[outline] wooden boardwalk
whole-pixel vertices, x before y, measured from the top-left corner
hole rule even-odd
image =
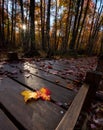
[[[48,68],[44,68],[39,65],[39,62],[35,63],[24,62],[20,62],[18,63],[1,63],[0,68],[0,74],[2,79],[0,81],[0,130],[13,130],[17,129],[24,130],[55,130],[67,110],[68,109],[76,94],[77,93],[67,88],[67,84],[72,81],[72,78],[69,79],[61,77],[59,74],[55,73],[57,69],[58,70],[64,70],[66,66],[60,66],[56,64],[54,65],[52,70],[49,65]],[[39,89],[41,88],[44,87],[48,88],[51,92],[51,101],[47,101],[39,100],[26,103],[25,103],[22,95],[21,94],[22,91],[26,90],[30,90],[34,91]],[[48,71],[45,70],[48,69]]]
[[[50,61],[46,60],[40,61],[34,61],[29,59],[29,60],[20,61],[16,62],[1,62],[0,65],[0,130],[13,130],[17,129],[22,130],[73,130],[74,128],[80,113],[82,109],[85,110],[90,106],[91,99],[94,97],[97,90],[103,74],[96,71],[91,71],[87,72],[85,80],[85,83],[83,83],[79,82],[78,76],[76,76],[72,75],[72,71],[70,70],[77,71],[79,71],[75,68],[79,66],[70,66],[69,62],[64,64],[63,63],[65,62],[52,60]],[[21,94],[22,91],[27,90],[36,91],[42,88],[43,87],[48,88],[51,92],[51,100],[49,101],[45,101],[41,99],[40,99],[36,101],[32,100],[27,103],[24,102],[24,98]],[[72,91],[75,90],[71,87],[67,85],[72,83],[75,83],[81,85],[81,87],[79,91]]]

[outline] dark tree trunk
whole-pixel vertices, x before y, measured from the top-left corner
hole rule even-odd
[[[97,5],[97,0],[96,1],[96,2],[93,14],[92,21],[91,25],[90,32],[88,40],[88,45],[90,42],[91,36],[93,29],[95,16]],[[88,49],[87,48],[87,50],[88,50]]]
[[[51,0],[48,0],[47,11],[47,15],[46,28],[46,36],[47,50],[47,58],[50,58],[51,57],[53,53],[50,46],[50,14],[51,4]]]
[[[2,24],[1,28],[1,32],[2,36],[1,34],[2,44],[3,47],[5,43],[5,39],[4,26],[4,0],[2,0],[2,21],[1,26]]]
[[[77,41],[77,45],[80,46],[80,40],[82,32],[84,25],[87,14],[87,12],[89,8],[89,6],[90,0],[88,0],[87,3],[86,8],[84,14],[83,21],[82,19],[81,27],[79,32]]]
[[[80,28],[80,23],[82,16],[83,10],[84,0],[82,0],[81,4],[81,8],[78,20],[76,31],[77,33],[75,37],[76,40],[77,38],[78,32],[79,26]],[[77,51],[79,43],[76,43],[76,47],[75,47]]]
[[[21,13],[21,16],[22,26],[24,25],[24,9],[23,6],[24,8],[23,1],[24,0],[20,0]],[[24,32],[23,27],[21,30],[21,41],[22,47],[25,53],[26,47],[24,41]]]
[[[9,43],[10,39],[10,26],[9,17],[8,8],[9,10],[8,0],[7,1],[7,15],[8,13],[7,20],[7,43]]]
[[[103,56],[103,33],[102,31],[101,42],[100,51],[100,55],[101,53]]]
[[[14,1],[12,1],[12,9],[11,22],[11,41],[13,47],[13,38],[14,34],[13,36],[14,32]]]
[[[76,30],[77,23],[78,21],[79,11],[81,0],[77,0],[76,11],[76,13],[73,27],[72,38],[70,42],[70,46],[69,44],[70,49],[74,50],[76,38],[77,33]]]
[[[35,50],[35,0],[30,0],[30,50]]]
[[[92,54],[93,50],[93,46],[95,46],[95,39],[97,38],[99,30],[100,30],[100,26],[102,22],[103,18],[101,19],[100,20],[103,9],[102,0],[101,0],[101,4],[99,8],[100,12],[97,17],[96,20],[95,24],[93,28],[93,30],[91,34],[91,36],[88,43],[87,52],[88,54]]]
[[[0,46],[1,48],[2,44],[2,25],[1,27],[2,23],[2,11],[0,7]],[[0,1],[0,5],[1,7],[2,3]]]
[[[55,1],[56,3],[55,7],[56,5],[55,10],[55,25],[54,38],[54,52],[56,52],[57,48],[57,7],[58,9],[57,4],[57,0]]]
[[[48,53],[50,50],[50,34],[49,36],[50,30],[50,12],[51,4],[51,0],[48,0],[47,11],[47,15],[46,28],[46,37],[47,49]]]
[[[41,0],[40,4],[41,18],[41,40],[42,44],[42,48],[45,52],[46,47],[45,49],[45,37],[44,33],[45,19],[45,0]]]
[[[70,20],[70,16],[71,4],[71,0],[70,0],[68,4],[68,9],[66,22],[65,35],[63,41],[62,45],[63,43],[63,48],[62,49],[63,53],[65,53],[67,51],[68,47],[68,43],[70,31],[70,27],[69,22],[71,25],[70,21],[72,18]]]
[[[23,0],[20,0],[21,13],[21,16],[22,24],[24,24],[24,13],[23,4]]]

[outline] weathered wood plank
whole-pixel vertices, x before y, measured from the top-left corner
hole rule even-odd
[[[29,104],[25,104],[23,98],[20,93],[25,89],[25,87],[8,78],[4,78],[1,83],[0,86],[0,103],[3,104],[3,105],[16,120],[20,123],[22,127],[28,130],[51,130],[55,129],[57,125],[60,121],[65,112],[65,110],[54,104],[50,102],[40,100],[28,103]]]
[[[68,70],[68,68],[66,67],[53,64],[52,67],[52,69],[49,69],[48,73],[52,74],[56,71],[60,73],[55,74],[55,75],[60,77],[63,78],[68,79],[70,81],[75,81],[77,78],[73,75],[74,76],[70,75],[66,76],[64,74],[62,75],[61,76],[60,72],[63,73],[64,73],[65,70]],[[45,71],[45,68],[44,70],[42,66],[41,68],[41,64],[37,62],[38,63],[33,62],[35,63],[27,63],[27,65],[35,68],[41,69],[41,70]],[[48,64],[49,63],[45,64],[48,65]],[[76,71],[76,70],[75,69],[75,71]]]
[[[76,77],[69,74],[67,77],[66,74],[63,72],[67,69],[62,67],[57,66],[56,68],[52,67],[54,68],[50,69],[48,67],[46,68],[40,67],[42,66],[38,63],[32,62],[34,63],[24,62],[26,63],[22,64],[22,66],[25,66],[30,69],[30,68],[35,70],[37,73],[35,74],[39,74],[39,73],[43,75],[44,75],[44,79],[45,77],[46,79],[45,75],[46,77],[47,75],[52,78],[48,80],[51,80],[49,81],[55,82],[56,79],[60,81],[60,83],[59,84],[63,86],[66,86],[68,82],[76,82],[77,77],[76,79]],[[19,66],[21,66],[20,63]],[[62,71],[62,75],[61,73]]]
[[[68,110],[60,122],[56,129],[57,130],[73,130],[79,115],[83,105],[85,99],[89,88],[89,85],[84,84],[80,89],[78,93],[74,99]]]
[[[28,69],[30,72],[30,73],[43,79],[53,83],[55,84],[59,84],[58,85],[58,86],[67,88],[68,83],[71,83],[73,81],[64,79],[57,75],[47,72],[43,70],[42,70],[32,67],[32,65],[26,64],[27,65],[19,64],[18,65],[18,69],[19,68],[22,70]],[[15,66],[17,66],[16,64],[12,64]],[[58,80],[58,83],[57,82]]]
[[[11,122],[2,110],[0,108],[0,130],[18,130],[15,125]]]
[[[55,101],[65,103],[71,102],[74,98],[76,94],[75,92],[67,90],[67,89],[60,87],[57,86],[59,85],[54,84],[42,79],[42,78],[32,75],[28,78],[24,75],[26,74],[20,73],[16,74],[17,78],[14,78],[15,80],[21,83],[30,87],[31,88],[36,90],[42,88],[40,87],[45,87],[49,89],[50,89],[50,90],[52,93],[52,97]],[[5,67],[4,69],[10,72],[16,71],[15,70],[15,68],[11,68],[10,66],[5,66]]]
[[[68,81],[56,75],[51,74],[51,73],[40,70],[34,68],[30,66],[29,69],[31,74],[33,74],[39,76],[41,78],[48,80],[48,81],[54,83],[55,85],[57,80],[59,82],[57,83],[58,85],[59,86],[67,88],[68,83],[72,82],[69,80]],[[27,68],[28,68],[28,67],[27,66]]]

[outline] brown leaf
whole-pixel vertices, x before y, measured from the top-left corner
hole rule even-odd
[[[74,88],[73,84],[69,83],[69,85],[68,83],[66,87],[72,90],[74,89]]]
[[[56,80],[55,83],[60,83],[60,81],[58,80]]]

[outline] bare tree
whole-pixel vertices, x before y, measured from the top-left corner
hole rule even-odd
[[[78,23],[79,11],[81,0],[77,0],[76,8],[75,11],[76,13],[74,22],[72,34],[72,38],[70,42],[70,46],[69,44],[70,49],[74,49],[75,45],[76,37],[77,34],[76,29],[77,23]]]
[[[41,18],[41,35],[42,49],[45,50],[46,50],[45,45],[45,35],[44,31],[45,25],[45,0],[41,0],[40,2],[40,6]]]
[[[35,50],[35,0],[30,0],[30,48],[31,52],[33,50]]]

